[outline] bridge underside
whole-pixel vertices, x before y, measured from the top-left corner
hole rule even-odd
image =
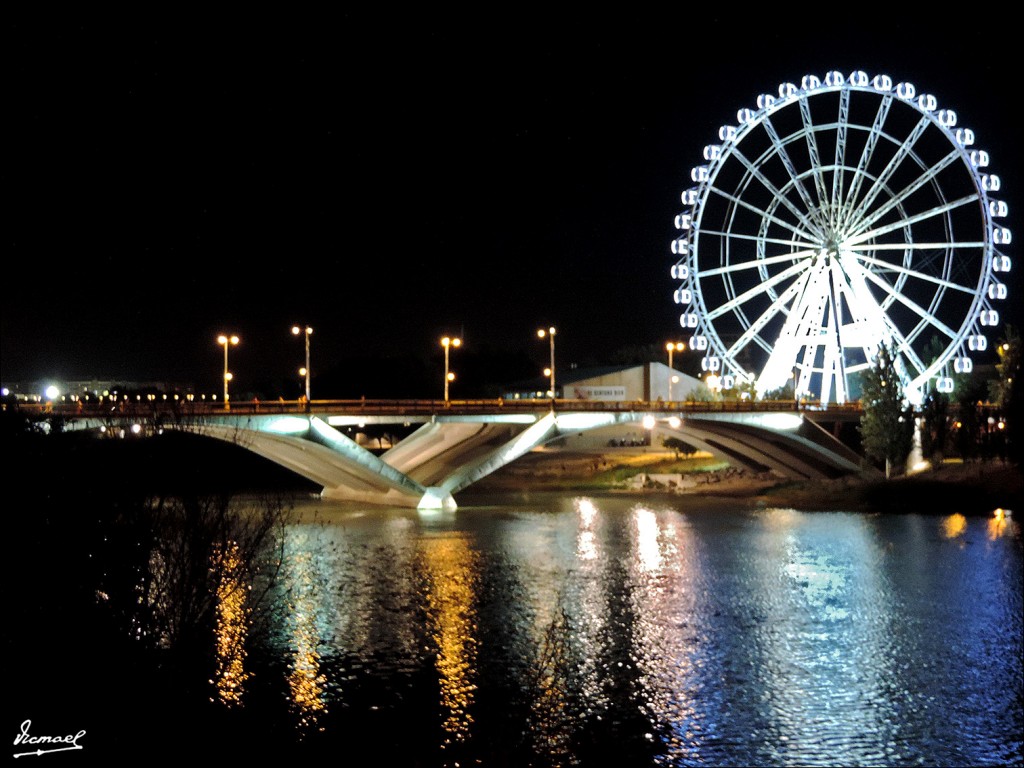
[[[661,433],[675,436],[732,464],[793,479],[832,477],[860,472],[859,456],[812,422],[795,413],[705,414],[687,416],[676,428],[667,425],[672,414],[617,412],[549,412],[543,415],[432,417],[396,445],[379,456],[347,437],[337,426],[356,423],[352,418],[326,420],[314,415],[253,415],[243,421],[210,417],[201,423],[178,427],[244,447],[322,486],[322,497],[425,509],[455,509],[455,493],[547,442],[593,429],[640,422],[646,416],[656,417]],[[398,419],[364,417],[358,422],[396,423]]]

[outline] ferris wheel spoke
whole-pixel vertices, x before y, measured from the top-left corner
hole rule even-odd
[[[836,280],[840,285],[840,289],[846,296],[846,304],[850,309],[854,325],[862,330],[858,335],[856,346],[861,349],[866,359],[870,359],[877,350],[877,346],[884,338],[890,338],[896,343],[897,349],[921,371],[923,366],[913,348],[902,332],[885,312],[868,289],[865,280],[868,271],[861,264],[845,261],[836,267]]]
[[[831,199],[833,203],[829,210],[829,224],[834,229],[838,223],[839,212],[837,207],[841,204],[843,197],[848,124],[850,92],[845,90],[840,93],[839,111],[836,128],[836,141],[833,168]]]
[[[886,294],[911,310],[922,319],[951,339],[955,339],[957,335],[955,331],[950,328],[926,310],[871,271],[863,270],[865,277],[883,290]]]
[[[867,177],[867,171],[879,141],[883,134],[883,127],[888,116],[893,100],[892,96],[887,94],[882,99],[876,112],[873,124],[866,138],[864,147],[861,153],[859,162],[852,179],[846,203],[844,207],[844,218],[841,223],[842,228],[849,228],[850,219],[855,208],[855,204],[864,181]]]
[[[728,192],[713,186],[709,188],[709,193],[713,193],[736,206],[752,213],[767,223],[772,223],[792,233],[795,237],[804,239],[796,241],[777,241],[781,244],[804,246],[816,242],[821,235],[816,231],[810,232],[805,229],[779,218],[766,209],[755,206]],[[711,234],[726,237],[743,237],[754,238],[759,236],[746,234],[742,235],[737,233],[727,232],[719,230],[701,230],[701,234]]]
[[[818,196],[819,206],[823,208],[828,199],[822,164],[820,160],[814,123],[810,111],[810,107],[805,94],[799,101],[799,106],[805,141],[810,159],[812,175]]]
[[[784,254],[777,256],[754,259],[705,270],[698,270],[695,275],[698,279],[724,274],[734,273],[750,269],[754,269],[792,261],[796,259],[812,256],[819,251],[814,248]],[[801,245],[795,242],[767,240],[766,242],[775,242],[781,244]]]
[[[969,294],[975,293],[976,289],[936,277],[864,254],[854,252],[853,255],[858,261],[902,274],[912,278],[931,283],[935,285]]]
[[[919,243],[890,243],[868,244],[867,249],[872,252],[877,251],[934,251],[938,249],[945,250],[970,249],[982,248],[986,245],[983,241],[963,242],[945,242]]]
[[[764,128],[798,195],[808,211],[814,211],[818,207],[800,178],[800,174],[786,149],[786,145],[778,134],[769,117],[764,120]],[[823,223],[818,223],[820,229]]]
[[[930,123],[928,119],[922,116],[915,127],[900,145],[885,167],[874,180],[871,186],[863,198],[853,211],[848,221],[851,227],[859,227],[858,220],[864,216],[879,195],[888,187],[888,183],[907,157],[911,155],[913,148]]]
[[[883,313],[882,320],[887,330],[887,337],[893,345],[895,353],[905,359],[920,373],[924,373],[925,366],[913,348],[910,341],[894,323],[889,316]],[[869,350],[864,348],[865,356],[869,359],[877,352],[877,348]]]
[[[732,152],[732,156],[747,170],[751,177],[759,181],[764,188],[794,216],[804,229],[820,237],[822,231],[820,222],[816,222],[808,215],[806,211],[802,211],[753,163],[740,151],[737,149]],[[739,198],[716,188],[716,192],[735,202],[741,202]],[[765,216],[766,212],[754,206],[742,202],[744,207]],[[799,229],[773,217],[776,222],[799,234]]]
[[[886,203],[878,207],[870,217],[866,217],[858,223],[856,228],[862,230],[880,220],[896,207],[902,205],[915,193],[938,176],[940,171],[944,169],[957,158],[957,153],[951,153],[931,167],[903,190],[894,196]],[[974,194],[932,209],[914,218],[920,219],[970,203],[975,202],[979,199],[979,194]],[[888,230],[897,229],[910,220],[902,220],[890,225]],[[865,235],[861,231],[860,238]]]
[[[910,341],[888,316],[883,314],[883,320],[888,331],[888,336],[892,341],[894,345],[894,351],[908,362],[921,374],[925,372],[926,366],[915,351]],[[873,353],[878,350],[872,350]]]
[[[811,272],[807,271],[781,293],[778,297],[759,317],[755,319],[727,350],[726,355],[733,358],[749,344],[752,340],[759,339],[759,333],[765,326],[781,312],[786,310],[787,304],[805,290]]]
[[[904,228],[912,224],[916,224],[977,202],[981,199],[976,195],[969,195],[961,199],[948,202],[944,205],[937,206],[878,228],[863,231],[846,241],[848,245],[855,246],[867,241]],[[871,248],[883,248],[891,250],[897,250],[915,245],[911,243],[902,244],[885,243],[871,246]],[[977,247],[978,242],[957,244],[962,248],[967,247]],[[953,246],[953,242],[944,245]]]
[[[830,290],[827,271],[819,267],[808,271],[802,291],[788,312],[777,340],[758,379],[760,392],[781,386],[790,375],[801,349],[807,350],[808,344],[815,346],[823,331],[822,318],[827,308]]]
[[[934,207],[928,210],[872,230],[868,230],[850,238],[846,241],[848,245],[857,245],[873,238],[903,229],[910,225],[919,223],[970,204],[977,203],[980,198],[978,194],[966,196],[957,200],[947,202],[943,205]],[[890,247],[904,247],[899,244],[884,244]]]
[[[709,311],[707,315],[708,321],[713,320],[733,310],[757,296],[768,291],[774,286],[798,274],[806,268],[806,263],[800,262],[782,271],[765,281]]]

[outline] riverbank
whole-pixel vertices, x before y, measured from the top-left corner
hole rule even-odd
[[[1019,467],[1002,461],[946,462],[905,477],[887,479],[873,471],[832,479],[792,481],[769,472],[756,473],[726,465],[707,456],[677,457],[673,453],[647,448],[572,453],[554,450],[535,451],[478,482],[473,490],[490,492],[521,490],[525,485],[534,490],[567,490],[644,495],[688,495],[737,500],[757,506],[784,506],[804,510],[838,510],[896,512],[990,514],[995,508],[1024,509],[1024,481]]]

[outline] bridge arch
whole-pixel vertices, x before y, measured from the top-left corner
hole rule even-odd
[[[675,436],[730,463],[795,479],[831,477],[860,472],[860,457],[815,423],[805,412],[788,409],[665,408],[665,403],[603,404],[562,401],[554,409],[533,403],[510,405],[501,401],[478,401],[471,407],[448,404],[441,408],[428,408],[398,401],[387,404],[327,404],[304,408],[268,406],[220,411],[210,409],[197,413],[152,415],[165,427],[233,443],[280,465],[321,486],[323,497],[368,503],[445,510],[457,509],[455,494],[529,452],[556,439],[598,429],[655,419],[661,433]],[[413,431],[379,456],[346,435],[348,427],[367,424],[400,425]],[[78,413],[73,420],[78,428],[97,428],[100,417]]]

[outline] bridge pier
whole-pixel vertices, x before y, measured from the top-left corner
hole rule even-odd
[[[443,488],[439,487],[432,487],[427,489],[417,505],[417,509],[428,511],[453,511],[457,508],[457,504],[453,496]]]

